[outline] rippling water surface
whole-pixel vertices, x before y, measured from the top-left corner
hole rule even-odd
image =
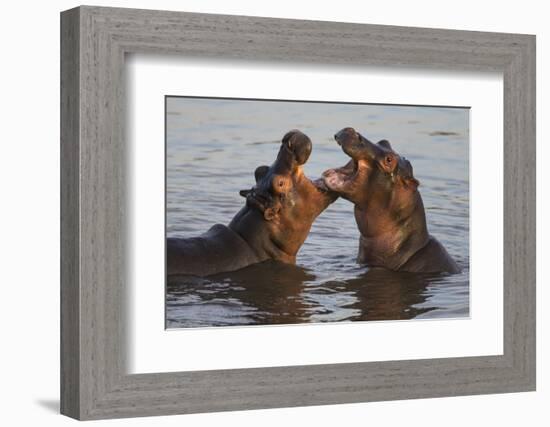
[[[358,236],[351,203],[340,198],[319,216],[298,255],[296,267],[274,262],[264,262],[239,271],[206,278],[187,277],[168,280],[166,299],[167,328],[369,320],[391,320],[421,318],[455,318],[469,315],[469,159],[468,109],[451,108],[205,99],[169,97],[167,101],[167,237],[193,237],[205,232],[215,223],[228,224],[245,202],[238,192],[254,185],[253,172],[258,165],[272,163],[278,151],[281,137],[290,129],[298,128],[313,140],[313,152],[304,169],[308,177],[317,179],[324,170],[345,164],[348,159],[331,137],[340,128],[352,126],[373,141],[388,139],[395,151],[411,160],[426,210],[429,232],[444,245],[463,270],[459,275],[424,275],[365,268],[355,264]]]

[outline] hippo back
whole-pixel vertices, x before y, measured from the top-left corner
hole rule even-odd
[[[229,228],[220,224],[216,224],[205,233],[197,237],[189,238],[167,238],[166,255],[167,275],[184,275],[207,276],[221,272],[234,271],[254,263],[262,261],[252,250],[243,238]]]

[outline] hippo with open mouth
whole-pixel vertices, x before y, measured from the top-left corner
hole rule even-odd
[[[236,215],[228,226],[217,224],[201,236],[192,238],[167,238],[167,275],[189,275],[204,276],[241,269],[249,265],[271,259],[293,264],[296,260],[296,254],[304,242],[315,218],[337,199],[337,195],[327,189],[322,179],[313,181],[306,177],[302,168],[311,154],[312,144],[308,136],[297,130],[292,130],[283,137],[280,149],[275,162],[270,166],[260,166],[254,172],[256,183],[250,190],[243,190],[239,193],[246,198],[246,204]]]
[[[333,137],[351,159],[345,167],[324,171],[323,178],[326,186],[340,196],[354,203],[354,213],[360,236],[358,262],[375,267],[382,267],[396,271],[435,273],[440,272],[457,273],[461,270],[442,245],[428,233],[425,212],[421,196],[418,190],[419,183],[414,177],[411,163],[393,150],[389,142],[384,140],[374,144],[352,128],[348,127],[341,130]]]

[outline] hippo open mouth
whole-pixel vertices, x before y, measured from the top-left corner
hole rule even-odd
[[[323,173],[322,178],[325,185],[330,191],[341,192],[349,188],[356,180],[360,170],[360,166],[358,161],[351,159],[345,166],[338,168],[330,169],[324,172]]]
[[[310,180],[311,182],[318,191],[325,194],[326,193],[328,193],[332,190],[326,185],[324,178],[322,177],[315,180]]]
[[[264,218],[269,219],[286,209],[301,209],[294,207],[304,200],[319,197],[316,201],[320,202],[322,206],[333,201],[337,198],[325,184],[324,179],[310,180],[303,172],[302,166],[307,162],[312,150],[312,143],[308,136],[297,130],[290,130],[282,139],[280,148],[275,161],[271,166],[263,165],[258,167],[254,173],[256,184],[251,188],[240,192],[241,196],[245,197],[247,206],[258,210],[264,214]]]
[[[359,181],[365,180],[374,155],[374,151],[370,147],[371,143],[352,128],[348,127],[343,129],[335,134],[334,138],[344,153],[350,157],[350,161],[344,166],[340,168],[330,169],[323,173],[323,178],[325,183],[330,190],[341,193],[349,193],[359,185]]]

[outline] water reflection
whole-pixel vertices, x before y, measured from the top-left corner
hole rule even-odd
[[[306,322],[310,314],[310,306],[302,296],[306,282],[316,279],[312,273],[301,267],[282,263],[275,261],[267,261],[262,263],[250,266],[235,272],[218,274],[205,279],[194,279],[198,286],[188,286],[193,279],[185,276],[170,277],[168,283],[168,295],[167,302],[171,315],[169,321],[177,321],[178,314],[171,308],[182,300],[195,300],[197,312],[201,311],[205,314],[199,317],[206,320],[206,325],[220,325],[265,323],[276,324]],[[219,310],[219,306],[222,301],[229,302],[234,310]],[[188,306],[180,313],[185,317]]]
[[[358,301],[351,306],[357,309],[359,313],[350,320],[394,320],[411,319],[435,309],[435,307],[420,305],[426,302],[429,295],[426,291],[430,283],[441,278],[441,274],[436,275],[420,274],[401,272],[394,272],[377,268],[369,270],[361,276],[347,281],[346,287],[356,295]]]
[[[382,269],[370,269],[354,278],[328,281],[320,285],[315,284],[318,279],[315,273],[302,267],[289,265],[273,261],[267,261],[235,272],[216,275],[208,278],[194,278],[187,276],[171,277],[168,283],[167,308],[170,313],[167,326],[172,327],[183,324],[188,327],[260,324],[287,324],[313,322],[372,320],[400,320],[418,317],[437,309],[435,305],[429,304],[432,288],[448,277],[444,274],[420,274],[393,272]]]

